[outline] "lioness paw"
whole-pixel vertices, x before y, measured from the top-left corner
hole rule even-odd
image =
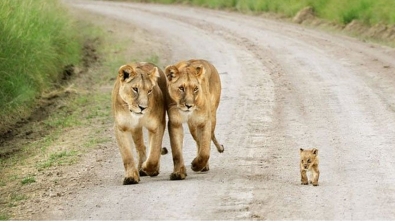
[[[141,171],[142,171],[148,175],[152,177],[159,175],[159,165],[156,165],[148,164],[145,162],[142,167]]]
[[[203,170],[208,164],[208,158],[203,158],[197,157],[192,161],[191,165],[191,169],[196,172],[199,172]]]
[[[186,174],[182,173],[173,173],[175,172],[171,173],[170,178],[170,180],[182,180],[186,178],[187,174],[185,173]]]
[[[205,172],[209,171],[209,166],[208,165],[204,167],[201,171],[201,172]]]
[[[123,186],[124,185],[136,184],[139,183],[139,179],[135,180],[137,179],[130,177],[125,178],[127,177],[125,177],[123,182]]]
[[[142,170],[140,168],[139,173],[139,175],[142,176],[148,176],[148,174]]]

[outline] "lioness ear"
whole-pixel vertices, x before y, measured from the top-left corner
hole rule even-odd
[[[195,66],[196,71],[196,75],[197,77],[201,77],[205,72],[205,69],[203,65],[202,64],[198,64],[200,65]]]
[[[150,71],[148,72],[148,76],[150,80],[151,80],[154,85],[157,85],[155,84],[157,79],[158,78],[160,77],[159,71],[157,67],[155,67]]]
[[[312,148],[312,153],[316,155],[318,155],[318,149],[314,148],[313,150]]]
[[[179,70],[177,69],[178,68],[172,65],[170,65],[165,68],[165,72],[166,78],[167,78],[169,82],[175,81],[178,78],[179,74]]]
[[[302,148],[300,148],[300,153],[304,151],[304,149]]]
[[[132,66],[128,65],[124,65],[120,67],[118,72],[119,78],[120,76],[121,81],[125,81],[125,80],[130,78],[134,76],[134,71]]]

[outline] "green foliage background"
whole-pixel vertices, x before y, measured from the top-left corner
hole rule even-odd
[[[378,23],[389,24],[395,24],[395,1],[391,0],[148,0],[148,2],[162,3],[166,4],[177,3],[191,4],[201,6],[218,9],[223,9],[225,8],[238,10],[244,12],[248,11],[253,12],[269,12],[280,13],[291,17],[295,15],[298,11],[307,6],[312,6],[317,16],[324,19],[344,24],[350,23],[353,19],[357,19],[368,25],[373,25]]]
[[[16,119],[22,118],[29,114],[35,102],[38,95],[49,87],[60,78],[64,67],[69,64],[78,64],[80,58],[82,41],[73,25],[73,23],[63,5],[58,0],[0,0],[0,99],[0,117],[3,126],[11,123]]]

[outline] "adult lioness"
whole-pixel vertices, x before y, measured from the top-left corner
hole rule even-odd
[[[137,184],[140,180],[140,176],[146,175],[155,176],[159,174],[159,169],[162,141],[165,128],[165,113],[166,109],[165,104],[165,97],[162,92],[167,93],[166,89],[166,80],[162,71],[157,67],[149,63],[140,62],[124,65],[119,68],[118,75],[112,93],[112,106],[115,123],[115,133],[125,169],[125,176],[123,184]],[[147,128],[149,133],[149,158],[146,157],[146,148],[144,144],[142,127]],[[138,154],[138,167],[136,167],[131,148],[133,141]]]
[[[165,70],[169,95],[169,100],[168,110],[169,120],[168,125],[174,165],[174,170],[170,177],[171,180],[179,180],[183,179],[187,176],[182,153],[183,135],[182,123],[187,122],[190,131],[197,145],[197,156],[192,162],[192,170],[197,171],[209,171],[209,166],[208,162],[210,155],[210,142],[213,141],[219,152],[224,152],[224,147],[218,143],[214,134],[216,123],[216,112],[219,104],[221,92],[221,84],[219,75],[215,67],[205,60],[191,60],[187,61],[182,61],[174,65],[167,66]]]

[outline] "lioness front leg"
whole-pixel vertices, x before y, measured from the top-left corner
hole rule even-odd
[[[187,175],[186,170],[184,163],[182,151],[182,147],[184,135],[182,125],[181,123],[174,123],[170,121],[168,123],[169,134],[172,152],[174,168],[173,173],[171,173],[170,178],[172,180],[181,180],[185,179]]]
[[[164,129],[161,127],[157,127],[157,128],[153,130],[149,130],[149,137],[150,145],[149,156],[147,160],[143,163],[142,170],[148,174],[150,176],[156,176],[159,174],[161,150],[163,134],[164,134]]]
[[[142,176],[147,176],[147,174],[142,170],[142,166],[144,162],[146,159],[146,146],[144,145],[143,132],[141,127],[139,128],[133,129],[133,131],[132,136],[135,147],[139,157],[138,166],[139,175]]]
[[[197,153],[198,156],[199,154],[199,149],[200,145],[199,143],[200,141],[197,135],[197,128],[192,125],[191,122],[188,122],[188,126],[191,134],[193,138],[196,143]],[[207,163],[207,165],[200,171],[204,172],[209,171],[209,163]]]
[[[208,168],[208,162],[210,155],[211,132],[211,126],[210,122],[209,122],[205,124],[196,128],[197,138],[200,138],[200,141],[196,144],[198,144],[198,152],[197,156],[192,162],[192,167],[191,165],[192,170],[198,172],[204,170],[204,169],[207,171],[209,169],[205,169],[207,165]]]
[[[123,183],[124,185],[133,184],[137,184],[140,180],[139,173],[135,166],[133,155],[131,151],[132,140],[131,136],[131,132],[127,131],[122,131],[116,127],[115,128],[115,132],[116,138],[120,151],[122,157],[125,170],[125,175]]]

